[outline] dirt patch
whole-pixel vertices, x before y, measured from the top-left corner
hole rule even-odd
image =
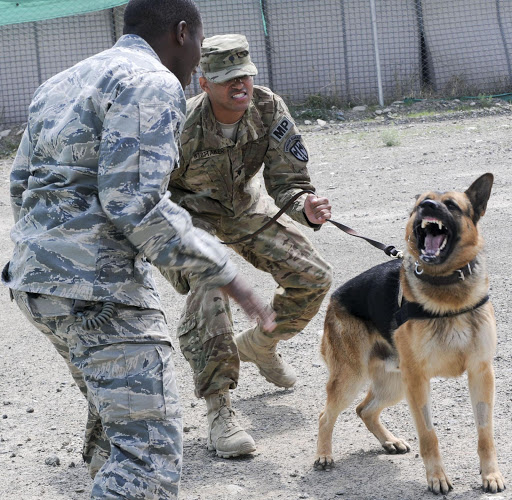
[[[332,201],[334,218],[373,238],[402,248],[404,228],[415,195],[426,190],[464,189],[483,172],[494,172],[495,183],[486,214],[481,223],[487,246],[492,298],[498,322],[498,347],[495,359],[496,381],[495,431],[499,463],[505,478],[512,481],[512,398],[511,277],[510,222],[512,218],[512,114],[508,103],[474,111],[465,111],[408,118],[401,116],[372,120],[344,120],[301,126],[309,150],[311,175],[319,193],[326,194]],[[335,470],[329,472],[313,471],[318,415],[325,401],[326,368],[319,357],[318,348],[326,305],[302,333],[280,346],[280,352],[296,369],[300,377],[294,390],[279,390],[262,379],[253,364],[243,364],[239,388],[232,393],[237,416],[256,441],[259,450],[251,458],[222,460],[206,450],[206,409],[203,401],[194,398],[191,372],[179,351],[175,356],[177,377],[184,409],[184,463],[181,494],[183,500],[358,499],[397,499],[414,500],[433,497],[427,490],[424,469],[412,420],[405,402],[383,412],[384,421],[396,435],[403,436],[412,446],[412,452],[401,456],[387,455],[353,411],[363,395],[339,418],[334,433]],[[0,483],[5,500],[26,499],[56,500],[89,499],[91,482],[79,456],[87,406],[61,360],[45,338],[29,326],[3,290],[0,302]],[[481,492],[476,434],[465,376],[457,380],[436,379],[432,381],[433,418],[447,470],[455,486],[449,498],[471,500],[492,497]],[[343,234],[332,225],[315,233],[304,230],[333,267],[335,287],[373,265],[388,260],[386,256],[363,241]],[[11,159],[0,160],[0,230],[2,234],[1,263],[8,261],[12,247],[9,237],[11,218],[7,179]],[[184,302],[159,276],[158,280],[172,336]],[[258,284],[261,295],[271,297],[275,283],[234,255],[235,262],[250,281]],[[240,331],[250,324],[234,306],[235,327]],[[511,498],[510,489],[492,498]]]

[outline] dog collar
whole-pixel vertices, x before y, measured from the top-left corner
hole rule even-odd
[[[446,276],[436,276],[432,275],[424,274],[424,270],[422,269],[421,265],[417,260],[415,263],[414,275],[419,279],[433,285],[445,285],[454,284],[465,280],[466,277],[471,275],[476,265],[476,258],[462,268],[455,271],[451,274]]]
[[[478,303],[471,307],[463,309],[458,311],[441,314],[435,314],[425,310],[420,304],[404,300],[401,306],[395,314],[396,328],[398,328],[410,319],[435,319],[439,318],[452,317],[472,311],[484,305],[489,299],[489,295],[485,295]]]

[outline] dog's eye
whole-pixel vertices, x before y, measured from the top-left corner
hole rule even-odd
[[[447,208],[451,211],[454,211],[461,212],[461,210],[460,208],[453,200],[449,199],[444,202],[444,203]]]

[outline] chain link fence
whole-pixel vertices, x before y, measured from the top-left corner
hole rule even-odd
[[[300,105],[312,100],[340,106],[385,103],[406,97],[454,97],[499,94],[512,91],[512,0],[243,0],[196,0],[203,16],[205,36],[233,32],[245,34],[249,40],[252,58],[260,71],[254,83],[270,87],[290,104]],[[70,16],[0,26],[0,125],[23,122],[34,90],[47,78],[86,57],[110,47],[122,33],[123,5],[107,9]],[[187,91],[188,97],[201,91],[196,76]],[[74,0],[73,5],[90,4],[89,0]],[[64,3],[55,0],[49,4]]]

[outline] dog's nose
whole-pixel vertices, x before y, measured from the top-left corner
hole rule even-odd
[[[438,207],[439,205],[439,203],[437,201],[429,199],[425,199],[420,203],[419,207],[424,209],[431,208],[429,209],[434,209]]]

